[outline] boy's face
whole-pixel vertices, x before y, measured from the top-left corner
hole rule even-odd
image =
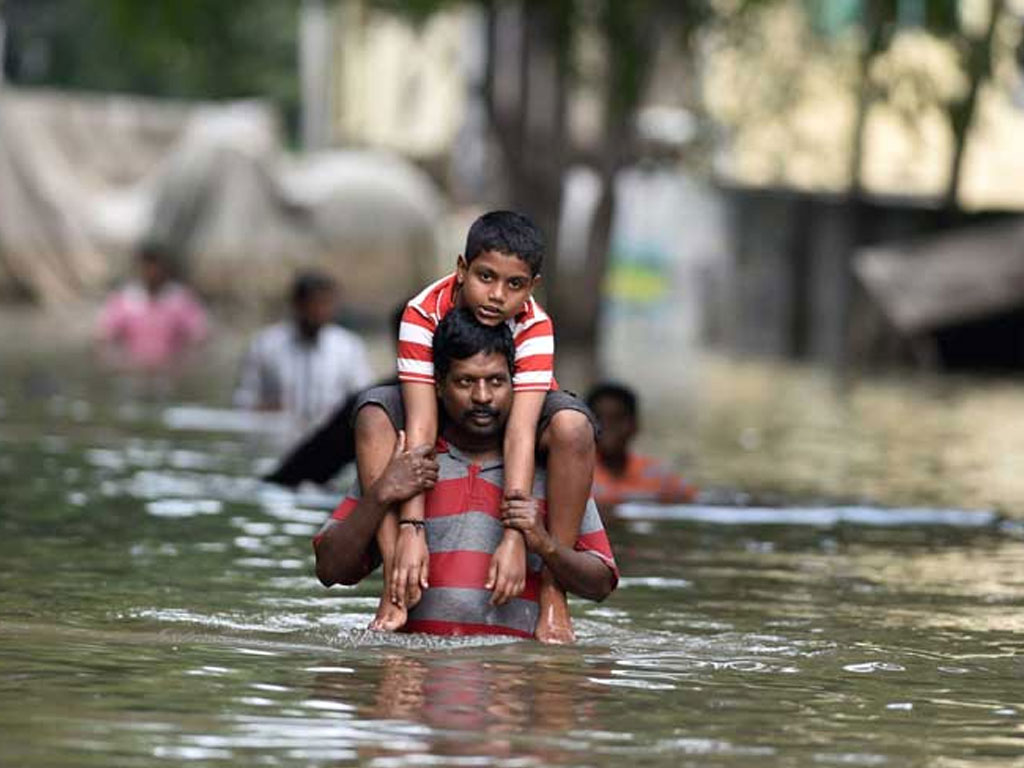
[[[495,326],[513,316],[521,309],[539,280],[539,276],[533,276],[528,264],[517,256],[505,254],[495,251],[483,251],[468,265],[462,255],[458,256],[457,279],[460,289],[456,300],[457,306],[469,308],[479,323],[489,326]]]

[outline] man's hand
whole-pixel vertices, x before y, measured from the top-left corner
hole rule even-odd
[[[545,558],[555,551],[556,544],[546,528],[539,502],[535,499],[520,493],[510,493],[504,500],[501,507],[502,522],[506,529],[521,532],[528,550]]]
[[[522,536],[517,531],[507,530],[492,556],[485,588],[494,590],[490,601],[492,605],[504,605],[509,599],[521,595],[525,586],[526,568],[526,547]]]
[[[406,608],[412,608],[422,597],[422,589],[428,588],[429,553],[423,526],[401,525],[395,548],[394,563],[390,580],[390,592],[389,599],[396,605]]]
[[[438,478],[439,467],[432,447],[427,445],[418,446],[411,451],[407,450],[406,433],[400,429],[393,455],[381,475],[371,489],[378,502],[385,506],[389,506],[406,501],[427,490],[433,488]]]

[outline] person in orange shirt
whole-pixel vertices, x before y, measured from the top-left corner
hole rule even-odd
[[[666,464],[652,457],[634,452],[629,448],[639,429],[639,406],[637,394],[631,389],[620,384],[606,382],[597,385],[588,394],[587,403],[596,416],[601,430],[597,442],[597,459],[594,474],[593,495],[602,511],[623,502],[638,501],[665,503],[685,503],[693,501],[697,493],[697,488],[672,471]]]

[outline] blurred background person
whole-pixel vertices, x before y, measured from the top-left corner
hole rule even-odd
[[[190,289],[173,279],[172,260],[166,250],[151,244],[142,246],[137,253],[138,277],[110,295],[102,308],[98,323],[98,333],[104,359],[115,367],[136,371],[167,372],[180,367],[187,352],[206,338],[208,331],[207,315],[202,305]]]
[[[597,385],[588,393],[587,402],[597,417],[601,429],[597,444],[597,460],[595,468],[593,495],[602,511],[621,503],[631,501],[645,501],[669,504],[692,502],[697,494],[697,488],[672,471],[665,463],[653,457],[634,452],[631,447],[639,429],[639,398],[633,389],[618,383],[605,382]]]
[[[356,458],[354,427],[353,423],[359,391],[354,391],[339,403],[330,416],[326,418],[283,455],[272,470],[262,477],[266,481],[293,488],[307,481],[322,485],[328,483]],[[401,321],[407,302],[400,302],[392,311],[390,325],[392,342],[397,342]],[[372,386],[398,385],[398,380],[394,372],[389,376],[377,380]]]
[[[334,323],[339,301],[337,285],[331,277],[321,272],[307,271],[296,275],[291,292],[292,317],[267,327],[257,333],[244,358],[234,398],[235,407],[265,411],[281,411],[287,414],[297,430],[303,430],[319,422],[350,395],[368,386],[374,380],[364,343],[356,334]]]

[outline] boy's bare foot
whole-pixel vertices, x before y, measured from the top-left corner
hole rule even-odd
[[[541,642],[549,644],[570,644],[576,641],[573,629],[566,596],[564,591],[545,568],[542,576],[542,580],[539,592],[539,615],[535,633],[536,638]]]
[[[396,605],[382,595],[375,617],[368,626],[369,630],[391,632],[395,631],[404,626],[407,620],[407,609]]]

